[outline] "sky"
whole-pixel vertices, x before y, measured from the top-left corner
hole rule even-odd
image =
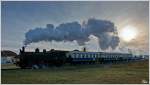
[[[135,28],[137,32],[137,34],[135,38],[128,42],[124,41],[120,36],[120,42],[117,48],[112,50],[113,49],[108,49],[104,51],[119,51],[121,49],[125,49],[129,48],[139,52],[148,53],[149,49],[149,2],[147,1],[93,1],[74,1],[76,2],[70,1],[61,1],[63,2],[57,1],[25,1],[3,1],[1,4],[1,49],[4,50],[10,50],[15,52],[18,53],[20,48],[24,45],[23,42],[25,39],[25,35],[29,30],[34,29],[38,27],[43,28],[45,28],[47,24],[53,24],[55,27],[62,23],[72,22],[76,21],[80,23],[81,24],[91,18],[93,18],[103,20],[108,20],[114,23],[115,27],[117,28],[118,34],[121,34],[121,30],[127,26],[131,26]],[[90,51],[103,51],[99,47],[97,41],[97,39],[93,38],[84,46],[79,46],[77,43],[73,42],[47,42],[43,41],[34,43],[32,43],[26,47],[26,50],[31,51],[32,51],[36,48],[51,50],[50,49],[68,50],[72,50],[76,49],[80,50],[84,47],[85,47]]]

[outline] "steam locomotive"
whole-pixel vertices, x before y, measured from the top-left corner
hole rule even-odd
[[[22,68],[41,68],[53,66],[57,66],[58,67],[68,63],[69,64],[73,65],[80,64],[88,64],[101,63],[99,64],[107,63],[111,63],[124,62],[128,62],[136,59],[132,54],[126,53],[114,53],[98,52],[86,52],[85,50],[83,51],[73,50],[75,51],[67,51],[57,50],[51,49],[50,51],[46,51],[46,49],[43,49],[43,52],[40,52],[38,48],[34,50],[36,51],[34,52],[29,52],[25,51],[25,47],[22,47],[22,51],[20,48],[20,52],[18,56],[18,62],[16,64]]]

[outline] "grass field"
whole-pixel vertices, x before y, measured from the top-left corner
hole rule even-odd
[[[106,65],[89,65],[71,66],[65,66],[58,68],[54,67],[47,69],[40,69],[36,70],[32,69],[6,69],[1,71],[1,83],[6,84],[12,83],[15,84],[20,84],[18,83],[27,84],[49,84],[47,83],[56,84],[63,84],[61,83],[69,84],[112,84],[133,84],[148,83],[149,77],[148,61],[141,61],[137,62],[134,62],[126,64],[122,64]]]

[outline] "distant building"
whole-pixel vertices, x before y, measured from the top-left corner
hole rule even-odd
[[[15,57],[18,55],[16,53],[8,50],[5,50],[1,51],[1,64],[10,64],[14,63],[15,59]]]

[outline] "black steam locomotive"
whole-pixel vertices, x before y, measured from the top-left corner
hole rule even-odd
[[[67,63],[70,64],[88,64],[101,63],[99,64],[106,63],[111,63],[124,62],[122,61],[127,62],[137,59],[131,54],[123,53],[114,53],[98,52],[90,52],[74,50],[75,51],[67,51],[57,50],[51,49],[50,51],[46,51],[46,49],[43,50],[43,52],[40,52],[38,48],[34,50],[36,51],[34,52],[26,52],[24,47],[23,46],[21,51],[20,49],[20,52],[18,56],[19,62],[18,60],[17,65],[21,67],[22,68],[41,68],[53,66],[57,66],[58,67],[63,65]]]

